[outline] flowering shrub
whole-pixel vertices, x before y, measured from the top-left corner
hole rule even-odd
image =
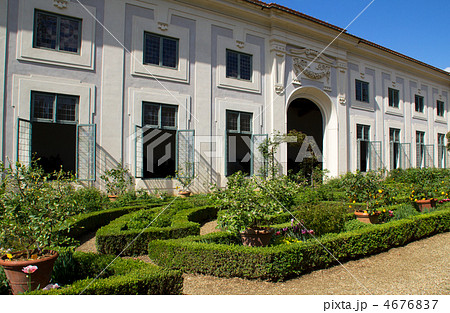
[[[276,231],[273,239],[275,244],[287,244],[304,242],[314,237],[310,236],[313,235],[315,231],[311,230],[305,229],[301,222],[294,225],[294,219],[291,219],[291,227],[286,227],[280,230]]]

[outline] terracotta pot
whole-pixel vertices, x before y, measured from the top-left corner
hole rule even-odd
[[[111,202],[112,202],[116,201],[118,196],[116,195],[108,195],[108,197],[110,201]]]
[[[418,200],[414,202],[417,204],[418,209],[422,212],[427,210],[428,211],[432,208],[436,207],[436,199],[428,199],[424,200]]]
[[[180,191],[179,194],[179,196],[185,198],[185,197],[189,197],[191,194],[191,192],[189,191]]]
[[[5,254],[0,259],[0,266],[2,266],[8,279],[12,292],[15,295],[28,291],[28,287],[29,279],[26,274],[21,270],[28,265],[34,265],[39,268],[34,273],[30,274],[31,280],[31,290],[35,290],[39,287],[41,289],[47,286],[50,280],[54,263],[59,254],[55,251],[44,251],[50,254],[50,255],[34,260],[16,261],[10,261]],[[12,255],[22,254],[23,251],[14,253]]]
[[[270,242],[270,240],[274,232],[274,228],[264,227],[261,227],[257,228],[250,228],[245,230],[240,233],[243,245],[247,246],[256,247],[260,247],[267,246]]]
[[[371,214],[358,211],[355,211],[354,213],[357,219],[362,222],[365,223],[374,224],[378,224],[379,222],[379,218],[380,212],[374,212],[374,214]]]

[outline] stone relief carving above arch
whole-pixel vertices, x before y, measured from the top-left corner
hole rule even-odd
[[[53,5],[58,8],[61,9],[67,8],[67,7],[69,0],[53,0]]]
[[[331,68],[335,63],[334,59],[322,54],[316,50],[304,48],[305,49],[290,49],[289,52],[292,57],[294,74],[295,76],[293,83],[300,85],[302,85],[301,81],[302,77],[323,82],[324,86],[324,91],[331,91]]]

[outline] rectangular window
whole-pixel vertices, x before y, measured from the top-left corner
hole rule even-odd
[[[437,140],[438,144],[438,167],[441,168],[445,168],[446,164],[446,151],[445,138],[445,134],[439,134],[438,132],[437,136],[438,136]]]
[[[399,108],[399,90],[394,89],[390,88],[388,88],[388,92],[389,104],[390,107]]]
[[[359,101],[369,103],[369,83],[367,82],[362,81],[358,80],[355,80],[356,100]]]
[[[358,155],[358,167],[359,171],[364,172],[366,172],[369,168],[369,136],[370,126],[368,125],[357,124],[357,133]]]
[[[35,13],[33,40],[33,48],[41,48],[73,53],[79,53],[81,45],[81,26],[82,20],[77,18],[69,17],[57,14],[36,10]]]
[[[144,42],[143,63],[157,65],[163,67],[174,68],[174,69],[178,68],[178,61],[179,55],[178,51],[179,47],[179,41],[178,39],[145,32],[144,35]]]
[[[392,128],[389,129],[390,145],[391,169],[396,169],[400,167],[400,129]]]
[[[226,50],[226,77],[233,78],[250,81],[252,80],[252,55],[242,53],[230,50]]]
[[[424,98],[423,96],[415,95],[415,111],[418,112],[423,113],[424,111]]]
[[[248,113],[232,111],[227,111],[226,114],[227,136],[226,148],[226,174],[231,175],[239,171],[243,172],[248,177],[251,173],[251,150],[252,128],[252,114]]]
[[[142,122],[143,126],[142,141],[142,150],[143,178],[166,178],[176,176],[176,161],[177,113],[177,106],[147,102],[143,102],[143,109]]]
[[[424,139],[425,133],[421,131],[416,131],[416,167],[420,168],[425,166],[425,141]]]
[[[444,116],[444,108],[445,110],[444,102],[442,101],[437,100],[436,104],[437,112],[437,116],[445,117]]]
[[[77,123],[77,116],[79,97],[67,95],[36,92],[32,91],[32,117],[33,121],[64,123],[68,123],[72,124]]]

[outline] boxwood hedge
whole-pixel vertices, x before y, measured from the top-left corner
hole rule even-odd
[[[313,270],[330,267],[338,261],[342,262],[382,252],[394,247],[400,246],[415,240],[439,233],[450,231],[450,209],[446,209],[405,219],[338,234],[330,234],[320,238],[320,242],[313,240],[302,243],[281,245],[262,248],[254,247],[245,247],[239,244],[235,237],[226,233],[216,233],[203,236],[193,236],[181,239],[163,240],[157,240],[149,242],[148,256],[159,265],[174,269],[179,269],[185,272],[192,272],[225,277],[241,277],[255,279],[281,280],[293,276],[300,275]]]
[[[113,221],[109,224],[99,229],[96,234],[96,245],[99,253],[112,254],[118,255],[121,251],[123,256],[142,255],[147,253],[148,242],[152,240],[161,239],[179,238],[194,235],[199,235],[200,231],[200,223],[213,219],[217,216],[217,208],[210,206],[204,206],[196,208],[181,209],[170,217],[170,226],[163,227],[131,228],[128,227],[128,222],[139,223],[140,217],[149,212],[149,217],[153,213],[166,209],[163,207],[156,208],[145,211],[135,212],[125,215]],[[177,210],[176,204],[172,209]],[[141,225],[148,225],[148,222]]]
[[[119,258],[114,261],[115,257],[111,255],[101,255],[90,253],[75,252],[73,255],[74,269],[68,278],[66,274],[65,280],[74,281],[73,283],[63,286],[59,289],[55,289],[47,291],[43,290],[32,291],[28,294],[51,295],[76,295],[80,294],[87,295],[165,295],[176,295],[182,293],[183,282],[182,273],[179,271],[169,270],[137,260]],[[98,279],[93,279],[107,267],[110,263],[111,264]]]
[[[141,203],[140,205],[128,206],[116,208],[107,209],[88,213],[81,214],[71,217],[67,222],[67,228],[59,233],[72,238],[77,239],[84,235],[97,230],[99,228],[106,225],[115,219],[121,216],[138,210],[147,209],[163,205],[165,202],[157,202],[155,203]]]

